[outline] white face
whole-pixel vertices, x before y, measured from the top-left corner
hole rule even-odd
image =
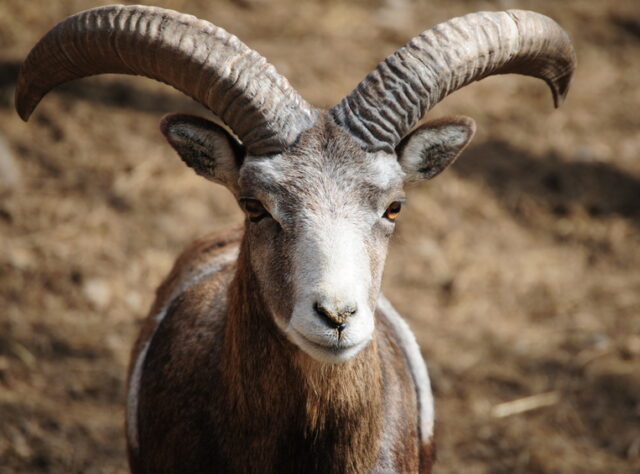
[[[306,143],[299,146],[299,152],[267,157],[247,157],[240,171],[240,201],[251,216],[259,216],[248,223],[251,261],[265,299],[277,325],[292,342],[316,360],[332,363],[343,362],[358,354],[372,339],[375,326],[374,314],[389,239],[394,229],[394,212],[405,198],[402,189],[403,174],[395,155],[381,153],[370,154],[360,151],[340,154],[342,160],[329,150]],[[259,200],[266,213],[261,214],[260,205],[254,202]]]
[[[293,270],[295,277],[293,284],[295,302],[291,316],[284,330],[291,340],[316,359],[334,362],[346,360],[360,351],[372,338],[374,327],[373,308],[369,299],[372,283],[372,268],[368,250],[365,246],[367,226],[344,217],[333,218],[326,215],[307,216],[307,225],[300,230],[293,258]],[[336,323],[315,310],[318,304],[337,314],[343,313],[343,318],[336,318]],[[344,329],[340,329],[340,321],[344,321]]]

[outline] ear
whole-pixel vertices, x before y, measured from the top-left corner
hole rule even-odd
[[[160,128],[170,144],[177,152],[183,161],[198,174],[210,180],[224,185],[237,195],[239,170],[244,157],[243,147],[225,130],[212,122],[199,117],[181,114],[172,114],[164,117],[161,122]]]
[[[466,147],[475,133],[475,122],[471,118],[459,116],[445,118],[425,123],[405,138],[396,149],[399,162],[406,175],[405,181],[410,182],[433,178],[453,163],[460,154]]]

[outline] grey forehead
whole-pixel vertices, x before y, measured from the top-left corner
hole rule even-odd
[[[294,154],[285,153],[268,157],[247,157],[240,171],[240,186],[242,191],[252,193],[284,193],[302,196],[307,194],[320,195],[331,195],[337,193],[348,193],[354,195],[369,194],[387,194],[402,189],[403,173],[395,156],[383,153],[336,154],[327,149]]]
[[[401,192],[404,175],[395,155],[383,152],[369,153],[347,133],[327,116],[321,114],[314,126],[301,134],[295,144],[280,154],[260,157],[247,156],[240,171],[240,185],[241,193],[252,194],[258,198],[281,197],[293,204],[297,203],[305,207],[316,207],[316,202],[321,201],[331,208],[343,206],[348,203],[369,202],[377,206],[381,196]]]

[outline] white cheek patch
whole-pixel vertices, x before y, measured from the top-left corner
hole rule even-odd
[[[202,268],[200,273],[181,283],[171,295],[165,304],[158,313],[153,316],[155,326],[149,337],[145,342],[135,362],[129,383],[127,398],[127,431],[129,443],[136,451],[139,449],[138,426],[138,416],[139,396],[141,380],[146,356],[156,331],[165,317],[168,309],[176,298],[190,286],[213,274],[218,272],[223,268],[236,260],[238,255],[238,247],[230,251],[217,256],[209,262],[206,266]]]
[[[433,397],[430,382],[426,365],[414,336],[408,325],[387,299],[380,293],[377,306],[395,330],[399,344],[405,356],[414,381],[416,392],[416,396],[418,403],[420,436],[423,444],[428,444],[433,435],[434,418],[435,418]]]

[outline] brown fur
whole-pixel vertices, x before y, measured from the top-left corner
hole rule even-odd
[[[371,343],[343,363],[320,362],[294,344],[280,327],[291,319],[296,288],[295,274],[300,240],[323,231],[322,224],[338,219],[369,226],[363,234],[371,278],[367,295],[372,312],[376,305],[388,239],[394,228],[380,216],[380,206],[401,194],[402,174],[393,156],[379,157],[378,162],[354,145],[353,139],[323,114],[314,127],[300,135],[299,140],[281,157],[247,157],[244,161],[222,154],[208,165],[243,165],[237,170],[239,197],[256,197],[279,214],[257,223],[246,222],[245,230],[210,236],[189,246],[161,287],[132,355],[129,383],[138,403],[128,407],[137,416],[132,424],[129,442],[130,463],[133,473],[302,473],[430,472],[433,456],[433,440],[424,447],[421,443],[416,383],[395,322],[379,308],[374,311],[375,327]],[[311,262],[304,271],[314,274],[324,261]],[[142,353],[142,369],[133,370]],[[380,179],[380,166],[388,167]],[[239,250],[237,261],[231,258]]]
[[[178,260],[174,269],[159,290],[154,311],[169,303],[167,315],[156,331],[146,357],[141,384],[138,415],[140,448],[138,452],[130,448],[130,462],[133,473],[289,472],[322,473],[390,472],[430,472],[431,451],[419,448],[416,400],[407,364],[383,314],[376,314],[378,324],[373,342],[357,356],[343,364],[328,365],[317,362],[291,344],[276,327],[266,308],[248,261],[247,239],[243,240],[238,263],[187,286],[172,302],[166,301],[174,291],[204,267],[207,261],[237,245],[239,233],[219,235],[194,243]],[[153,332],[153,310],[134,351],[132,360],[136,360],[144,341]]]
[[[432,467],[436,460],[436,445],[435,438],[432,437],[428,443],[421,445],[420,452],[420,473],[429,474],[431,471]]]

